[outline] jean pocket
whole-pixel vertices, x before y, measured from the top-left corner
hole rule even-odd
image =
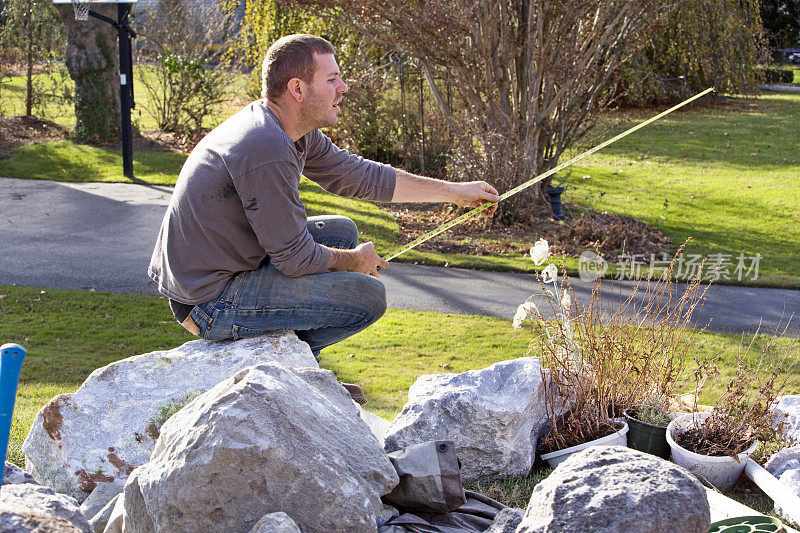
[[[265,335],[274,332],[270,331],[248,328],[234,324],[232,327],[232,338],[236,340],[255,337]]]
[[[212,315],[210,315],[201,307],[206,304],[199,304],[192,309],[190,316],[200,330],[199,336],[208,340],[208,335],[210,331],[215,317],[219,311],[218,309],[210,308],[208,309],[212,311]]]

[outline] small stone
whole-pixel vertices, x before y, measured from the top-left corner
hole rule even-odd
[[[515,533],[524,516],[524,510],[520,509],[507,507],[499,512],[495,517],[494,521],[490,527],[483,533]]]
[[[3,486],[7,485],[27,483],[34,484],[38,484],[34,477],[14,464],[7,461],[5,461],[4,472],[2,482]]]
[[[261,518],[250,531],[250,533],[302,533],[293,519],[283,512],[277,512],[268,514]]]

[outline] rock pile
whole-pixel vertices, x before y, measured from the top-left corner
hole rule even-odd
[[[396,533],[408,531],[392,523],[407,517],[410,510],[388,506],[388,496],[400,481],[388,453],[430,441],[451,441],[462,464],[462,476],[469,479],[528,474],[535,457],[537,437],[545,421],[544,394],[539,360],[531,357],[501,362],[482,370],[420,377],[410,390],[408,404],[391,423],[360,410],[330,372],[319,369],[308,347],[291,334],[223,343],[194,341],[169,352],[156,352],[120,361],[94,372],[75,394],[57,397],[38,414],[24,447],[29,472],[64,495],[35,483],[31,476],[10,468],[5,478],[20,484],[4,486],[0,495],[0,520],[19,525],[31,515],[48,517],[52,524],[36,531],[88,531],[111,533],[191,532],[293,533],[354,531]],[[518,532],[573,530],[657,531],[680,523],[683,531],[707,531],[709,520],[706,494],[691,475],[669,463],[622,447],[588,449],[563,463],[534,490],[527,509],[494,510],[495,522],[482,531],[462,523],[463,531]],[[403,464],[403,477],[415,475],[414,461]],[[432,476],[429,463],[418,470]],[[469,503],[457,511],[467,514]]]

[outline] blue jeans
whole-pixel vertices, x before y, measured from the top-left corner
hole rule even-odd
[[[300,339],[308,343],[316,357],[322,349],[355,334],[378,320],[386,310],[385,288],[379,280],[368,275],[352,272],[331,272],[294,278],[287,277],[266,260],[257,270],[242,272],[234,276],[220,295],[209,301],[195,306],[191,313],[192,318],[200,329],[202,337],[209,340],[238,339],[257,336],[286,329],[294,330]],[[309,231],[316,242],[333,248],[352,249],[358,244],[358,231],[354,222],[345,216],[328,216],[309,217],[307,224]]]

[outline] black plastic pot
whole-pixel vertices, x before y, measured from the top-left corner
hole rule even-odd
[[[666,438],[666,434],[667,426],[658,426],[639,421],[635,418],[637,414],[636,409],[628,409],[624,413],[629,425],[628,440],[628,447],[654,455],[666,459],[670,457],[671,450]]]

